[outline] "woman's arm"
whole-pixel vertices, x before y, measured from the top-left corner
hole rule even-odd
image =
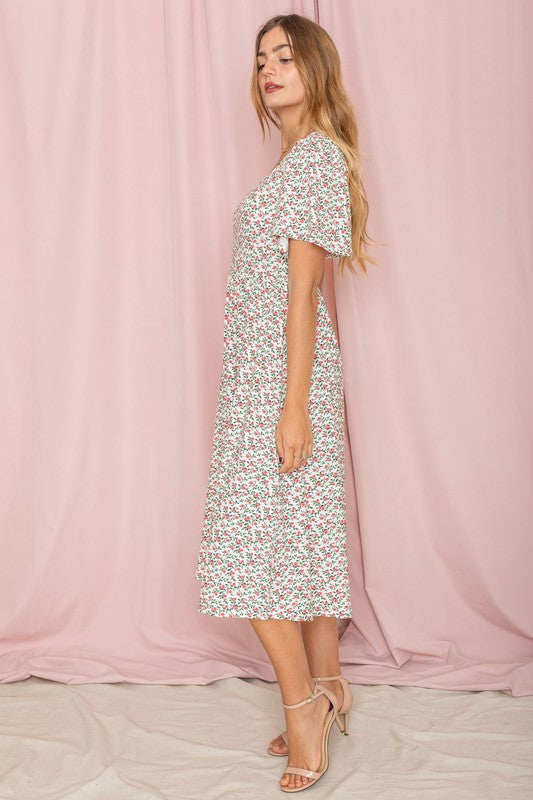
[[[308,406],[316,335],[317,313],[317,288],[322,280],[326,251],[316,244],[289,238],[288,311],[286,329],[287,351],[287,380],[284,406],[276,432],[277,453],[284,461],[281,472],[287,472],[306,464],[298,458],[302,455],[312,455],[313,438]]]

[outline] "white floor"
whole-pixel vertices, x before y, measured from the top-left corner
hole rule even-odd
[[[287,760],[266,754],[267,742],[285,728],[278,685],[257,679],[226,678],[207,685],[65,684],[32,677],[27,680],[0,685],[0,800],[241,800],[286,797],[277,784]],[[496,691],[472,692],[352,684],[354,697],[349,736],[343,736],[334,724],[330,738],[330,766],[324,778],[299,796],[337,800],[533,800],[533,696],[513,697]]]

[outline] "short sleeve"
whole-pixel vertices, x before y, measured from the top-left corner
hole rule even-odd
[[[352,256],[351,231],[351,211],[346,160],[338,145],[328,137],[320,134],[300,141],[298,150],[288,154],[281,166],[280,188],[272,230],[279,239],[282,251],[288,253],[288,239],[296,239],[314,243],[322,247],[332,256]]]

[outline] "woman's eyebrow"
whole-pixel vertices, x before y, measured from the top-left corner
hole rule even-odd
[[[276,46],[272,48],[272,52],[275,52],[284,47],[289,47],[289,43],[284,43]],[[266,54],[264,51],[260,51],[257,53],[257,57],[262,56],[266,56]]]

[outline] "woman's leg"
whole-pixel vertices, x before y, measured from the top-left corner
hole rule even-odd
[[[319,616],[311,620],[300,622],[302,639],[304,645],[310,676],[318,677],[336,675],[340,674],[338,642],[338,618]],[[337,697],[340,706],[343,700],[343,690],[340,681],[321,681],[320,684],[331,690]],[[284,740],[280,735],[271,742],[272,749],[280,753],[287,753],[288,749]]]
[[[341,672],[339,660],[338,633],[338,619],[334,617],[319,616],[309,621],[301,621],[302,635],[311,676],[316,677],[339,675]],[[339,698],[339,704],[342,704],[343,694],[342,686],[339,681],[321,681],[321,685],[331,690]]]
[[[293,704],[302,701],[312,693],[314,687],[309,668],[299,621],[280,619],[250,619],[251,624],[259,637],[275,670],[280,687],[282,702],[286,704]],[[320,744],[323,721],[329,709],[329,700],[324,695],[313,702],[295,709],[284,709],[289,740],[291,744],[288,765],[316,770],[320,762]],[[307,777],[285,772],[279,782],[283,786],[300,786],[308,782]]]

